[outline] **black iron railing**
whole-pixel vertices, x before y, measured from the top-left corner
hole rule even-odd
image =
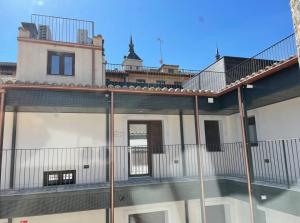
[[[144,66],[126,65],[120,64],[104,63],[106,71],[115,72],[144,72],[160,74],[179,75],[185,75],[189,77],[191,77],[199,73],[201,71],[197,70],[184,69],[173,67],[175,68],[150,67],[152,66]]]
[[[199,180],[199,167],[198,163],[201,157],[202,161],[201,169],[204,180],[218,177],[232,179],[246,180],[246,175],[244,157],[244,150],[241,142],[212,145],[166,145],[159,147],[140,147],[115,146],[115,182],[120,183],[130,183],[134,178],[134,183],[142,183],[149,178],[155,181],[173,181],[185,179],[194,179]],[[105,147],[84,147],[80,148],[59,148],[2,150],[2,157],[1,190],[20,190],[58,186],[101,185],[107,187],[109,180],[109,149]],[[300,139],[293,139],[289,140],[281,140],[263,141],[251,146],[252,159],[251,163],[254,183],[264,183],[290,187],[298,184],[300,177]]]
[[[132,86],[149,87],[157,87],[178,88],[182,88],[182,83],[195,76],[200,71],[194,70],[180,69],[176,67],[172,68],[153,67],[139,66],[134,66],[118,64],[113,64],[105,63],[106,77],[106,85]]]
[[[297,50],[296,45],[295,34],[292,34],[274,44],[238,65],[237,65],[226,72],[226,83],[229,84],[233,82],[249,75],[274,64],[278,62],[283,61],[289,58],[297,55]]]
[[[234,82],[266,68],[282,61],[286,60],[290,58],[296,57],[297,53],[296,43],[295,38],[295,33],[290,35],[250,58],[246,59],[246,58],[239,64],[223,72],[218,72],[206,70],[201,71],[198,75],[188,80],[183,84],[183,88],[187,88],[208,90],[212,90],[217,91]]]
[[[75,43],[88,45],[92,45],[92,39],[94,35],[94,22],[90,21],[75,19],[59,17],[43,15],[36,14],[32,14],[31,19],[31,23],[35,25],[31,27],[30,31],[32,32],[31,37],[37,39],[54,41],[70,43]]]

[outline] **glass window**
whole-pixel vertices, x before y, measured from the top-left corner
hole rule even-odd
[[[147,82],[143,79],[136,79],[136,82],[139,83],[144,83]]]
[[[74,184],[76,183],[75,178],[76,174],[76,170],[65,170],[63,171],[55,171],[47,172],[49,171],[44,172],[44,186],[60,185],[69,184]]]
[[[65,56],[64,59],[64,75],[70,76],[73,75],[73,57],[71,56]]]
[[[48,51],[48,56],[47,73],[50,75],[63,75],[70,76],[74,75],[75,54],[69,53],[65,53]]]
[[[51,55],[51,69],[50,74],[59,74],[60,72],[60,57],[57,55]]]
[[[257,146],[258,142],[257,138],[256,123],[254,115],[253,117],[249,117],[248,119],[249,135],[249,139],[252,146]]]
[[[174,73],[174,69],[168,69],[168,73],[173,74]]]
[[[165,81],[163,80],[157,80],[156,83],[159,84],[165,84]]]

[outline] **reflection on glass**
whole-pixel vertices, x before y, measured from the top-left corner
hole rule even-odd
[[[59,69],[60,65],[59,61],[60,59],[58,55],[52,55],[51,58],[51,74],[59,74]]]
[[[69,76],[73,75],[73,58],[70,56],[65,56],[64,59],[64,75],[68,75]]]

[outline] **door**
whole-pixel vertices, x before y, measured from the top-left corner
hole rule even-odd
[[[214,120],[206,120],[204,121],[205,133],[206,147],[207,151],[221,151],[220,133],[219,128],[219,122]]]
[[[161,121],[128,121],[128,146],[129,144],[128,153],[129,176],[151,176],[152,170],[152,154],[155,153],[161,152],[162,144],[162,126]]]

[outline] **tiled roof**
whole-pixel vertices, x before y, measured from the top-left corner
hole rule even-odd
[[[52,89],[71,90],[94,91],[107,91],[126,92],[149,93],[162,94],[166,93],[171,94],[185,94],[204,95],[217,96],[225,93],[234,89],[243,84],[248,84],[253,82],[264,77],[272,74],[278,71],[288,67],[298,62],[298,58],[294,56],[286,60],[279,62],[275,63],[271,66],[265,68],[232,83],[217,91],[210,90],[188,89],[181,89],[153,87],[127,86],[112,85],[104,86],[75,84],[73,83],[68,84],[64,83],[32,82],[24,82],[16,80],[15,78],[3,79],[0,78],[0,88],[15,88]]]

